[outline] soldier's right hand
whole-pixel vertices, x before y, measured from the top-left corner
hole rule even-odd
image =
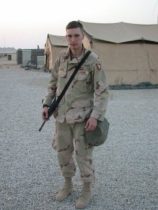
[[[48,107],[44,107],[42,112],[42,116],[43,120],[48,120]]]

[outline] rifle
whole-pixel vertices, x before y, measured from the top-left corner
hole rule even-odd
[[[46,122],[50,117],[53,113],[57,107],[58,106],[56,98],[55,97],[51,104],[49,108],[48,109],[48,119],[43,121],[43,122],[39,129],[39,133],[41,131]]]
[[[57,98],[57,100],[55,97],[48,109],[48,119],[43,121],[42,125],[40,126],[39,131],[41,131],[43,127],[46,122],[50,117],[58,106],[60,102],[66,91],[71,83],[77,72],[81,67],[85,61],[88,57],[91,52],[92,51],[87,51],[83,58],[81,60],[75,68],[75,69],[71,76],[70,75],[70,79],[69,79],[61,93]]]

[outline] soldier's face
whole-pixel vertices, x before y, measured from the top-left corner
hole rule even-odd
[[[66,37],[68,44],[68,46],[71,48],[69,49],[75,50],[80,49],[82,46],[82,42],[84,37],[83,33],[80,28],[73,28],[71,29],[67,29],[66,32]]]

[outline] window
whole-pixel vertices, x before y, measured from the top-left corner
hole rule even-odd
[[[8,55],[8,60],[12,60],[12,55]]]

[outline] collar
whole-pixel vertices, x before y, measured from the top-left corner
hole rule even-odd
[[[76,57],[73,57],[72,53],[70,48],[68,48],[64,57],[64,59],[70,59],[70,61],[74,59]],[[87,50],[86,49],[82,44],[82,54],[77,58],[80,59],[81,59]]]

